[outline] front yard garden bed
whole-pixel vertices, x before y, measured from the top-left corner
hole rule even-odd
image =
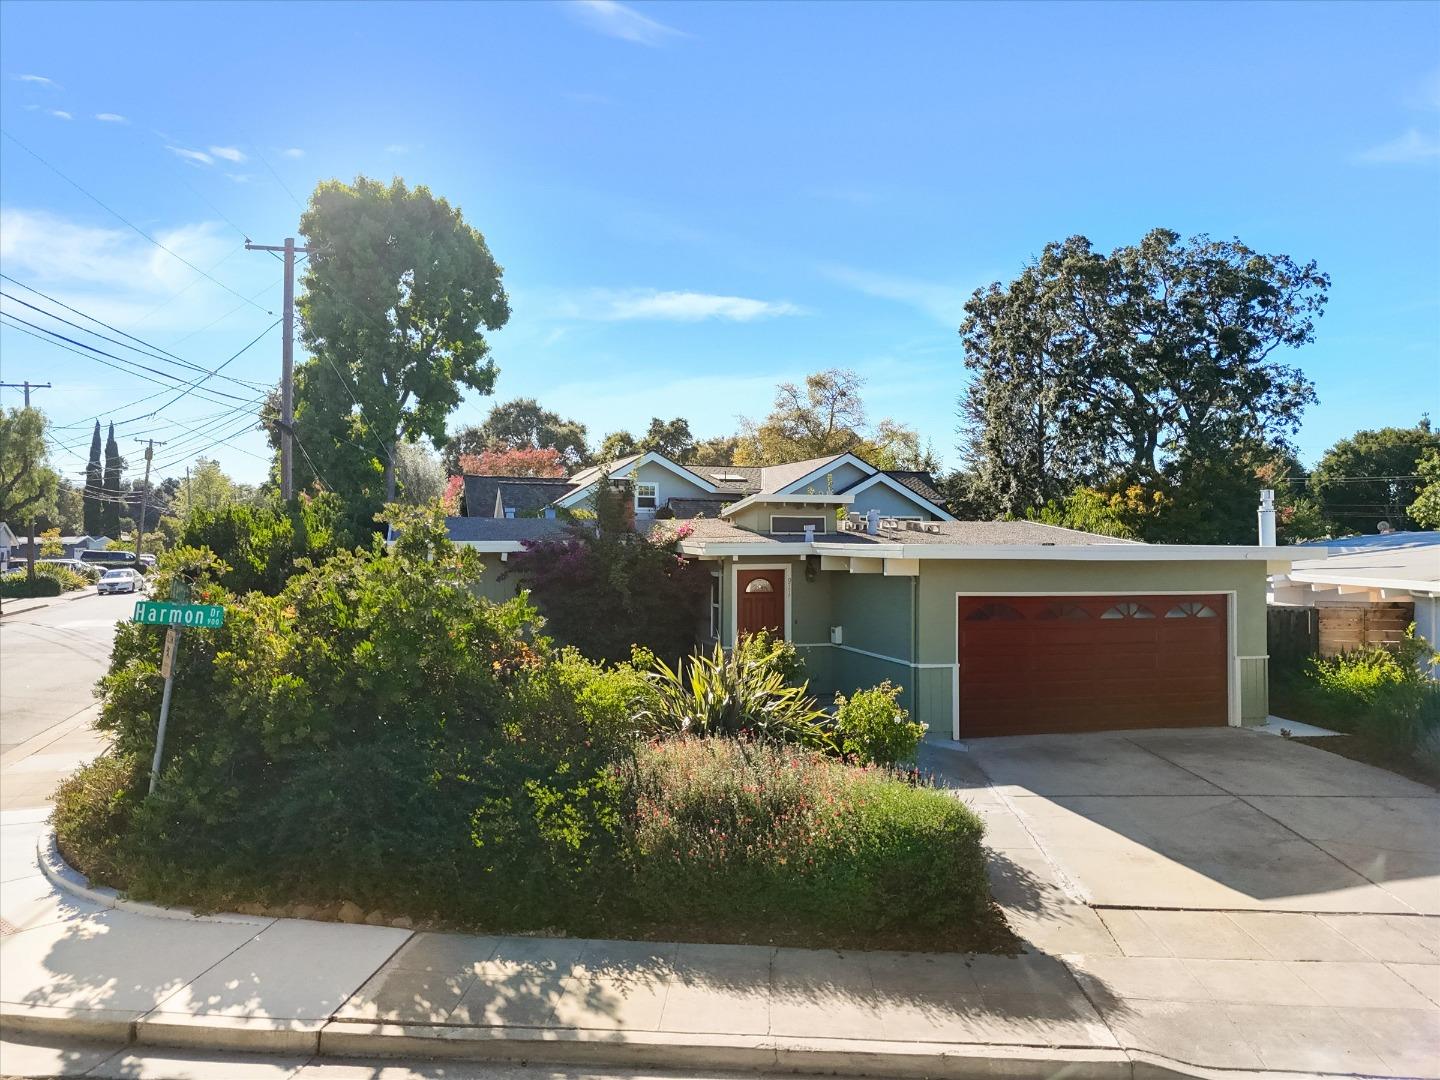
[[[227,595],[214,581],[223,572],[212,552],[184,548],[169,556],[163,574],[186,574],[195,600],[228,605],[224,628],[187,634],[179,663],[159,790],[146,797],[160,689],[160,632],[139,625],[122,628],[102,690],[101,728],[114,735],[114,750],[61,786],[54,817],[60,850],[79,870],[134,897],[210,910],[256,909],[333,916],[346,904],[382,918],[464,930],[933,950],[1003,950],[1014,944],[987,890],[979,818],[952,797],[865,755],[903,751],[918,735],[886,687],[828,719],[770,677],[794,658],[769,645],[703,666],[708,713],[687,724],[678,685],[631,664],[597,664],[546,639],[538,614],[521,599],[494,606],[465,587],[478,569],[471,554],[452,548],[439,528],[416,519],[392,552],[341,553],[296,573],[276,594]],[[747,704],[712,708],[714,696]]]

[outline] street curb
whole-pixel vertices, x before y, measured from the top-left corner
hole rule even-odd
[[[126,898],[113,888],[92,885],[87,877],[67,863],[60,851],[53,826],[47,822],[37,838],[37,857],[43,874],[57,888],[77,898],[103,907],[152,917],[200,922],[251,925],[261,928],[277,921],[273,916],[249,916],[237,913],[198,914],[190,908],[165,906]]]
[[[36,598],[26,598],[40,600],[41,602],[31,603],[24,607],[17,608],[13,607],[14,601],[9,605],[0,606],[0,618],[36,610],[44,609],[98,594],[94,586],[88,586],[79,590],[75,590],[73,594],[62,594],[56,597]]]

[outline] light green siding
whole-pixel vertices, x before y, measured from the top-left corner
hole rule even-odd
[[[753,532],[766,533],[771,532],[771,517],[778,516],[822,517],[826,520],[825,532],[836,532],[836,508],[832,506],[787,506],[761,502],[745,508],[727,518],[733,525]],[[796,540],[804,538],[798,535]]]
[[[786,488],[798,494],[812,494],[821,495],[837,493],[865,478],[868,474],[857,466],[848,462],[842,462],[834,468],[809,480],[797,488]]]
[[[507,570],[507,563],[500,560],[499,554],[486,554],[482,559],[485,569],[480,581],[474,591],[477,595],[497,603],[502,603],[516,596],[519,589],[519,578],[513,574],[501,580],[501,575]]]

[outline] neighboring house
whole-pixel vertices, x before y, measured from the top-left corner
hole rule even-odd
[[[911,470],[879,470],[852,454],[839,454],[771,467],[683,466],[654,451],[625,457],[606,465],[587,468],[568,478],[525,478],[467,475],[464,484],[467,517],[531,517],[549,507],[570,510],[587,507],[601,481],[622,482],[629,486],[637,523],[657,518],[715,517],[728,505],[755,494],[849,494],[853,513],[862,514],[874,509],[889,518],[954,521],[928,473]]]
[[[111,543],[109,538],[101,536],[76,535],[59,537],[58,541],[64,553],[52,557],[72,559],[79,558],[79,552],[87,550],[105,550]],[[10,560],[28,560],[28,539],[21,537],[17,539],[10,552]],[[43,551],[44,544],[49,543],[37,535],[36,540],[37,552]]]
[[[8,565],[13,550],[20,542],[19,538],[15,535],[6,522],[0,521],[0,571],[4,570]]]
[[[1327,656],[1369,644],[1394,644],[1412,622],[1418,633],[1434,646],[1440,646],[1440,531],[1363,535],[1294,546],[1292,567],[1271,578],[1271,603],[1278,607],[1315,609],[1317,651]]]
[[[903,688],[902,701],[940,740],[1027,733],[1259,723],[1268,715],[1266,592],[1269,573],[1287,568],[1299,548],[1141,544],[1029,522],[960,522],[918,492],[911,515],[889,517],[879,505],[862,515],[857,509],[872,492],[894,493],[867,465],[838,460],[761,470],[689,470],[641,456],[628,464],[658,490],[636,494],[666,506],[719,503],[713,513],[652,526],[677,532],[679,551],[712,567],[712,589],[703,618],[711,640],[731,647],[740,634],[771,628],[799,648],[817,693],[847,692],[887,679]],[[559,519],[493,520],[451,519],[451,537],[480,551],[494,573],[486,576],[497,599],[514,593],[514,585],[498,580],[504,561],[530,538],[554,534],[565,526]],[[600,478],[581,475],[560,506]],[[708,490],[745,484],[751,493]]]

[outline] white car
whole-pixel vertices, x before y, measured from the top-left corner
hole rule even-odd
[[[133,593],[143,591],[145,583],[143,578],[137,571],[130,569],[113,569],[106,572],[101,578],[98,584],[97,589],[100,594],[115,593]]]

